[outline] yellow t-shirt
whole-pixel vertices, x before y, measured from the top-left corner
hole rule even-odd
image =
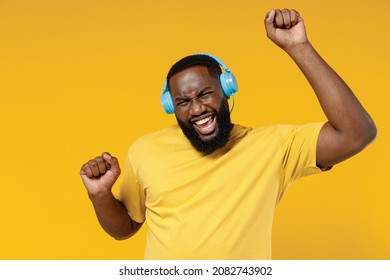
[[[286,125],[277,125],[253,129],[238,125],[234,126],[227,144],[206,157],[195,150],[177,125],[141,137],[130,147],[124,166],[123,181],[119,188],[118,198],[125,204],[132,219],[139,222],[147,221],[148,229],[145,259],[271,259],[271,233],[274,210],[289,185],[298,178],[321,171],[316,165],[316,145],[318,136],[323,123],[315,123],[300,126]]]

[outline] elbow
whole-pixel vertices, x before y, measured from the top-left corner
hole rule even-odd
[[[114,235],[111,235],[114,239],[119,241],[121,240],[125,240],[131,237],[136,234],[141,227],[143,223],[138,223],[130,219],[130,221],[122,231],[118,232]]]
[[[131,237],[133,235],[129,232],[110,232],[106,231],[112,238],[119,241],[121,240],[125,240]]]
[[[115,240],[120,241],[128,239],[133,236],[136,232],[132,231],[128,232],[125,232],[121,234],[111,235]]]
[[[114,239],[118,241],[126,240],[127,239],[131,237],[132,236],[129,235],[125,236],[113,236]]]
[[[365,147],[371,143],[376,139],[378,132],[376,127],[372,119],[370,119],[368,126],[367,131],[363,140],[363,143],[364,147]]]
[[[370,118],[370,121],[367,126],[359,135],[355,137],[355,140],[351,146],[355,148],[354,149],[356,153],[361,151],[364,149],[376,139],[378,131],[373,121]]]
[[[120,241],[128,239],[134,235],[136,233],[134,232],[126,232],[122,234],[111,235],[115,240]]]
[[[370,136],[368,144],[369,144],[375,140],[377,136],[378,132],[376,127],[374,123],[370,131]]]

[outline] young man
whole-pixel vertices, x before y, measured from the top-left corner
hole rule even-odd
[[[164,108],[176,116],[178,124],[144,136],[137,140],[130,149],[125,162],[123,179],[117,199],[111,190],[121,171],[116,159],[106,152],[83,165],[80,173],[96,212],[99,222],[107,233],[117,239],[124,239],[134,235],[146,219],[148,223],[147,246],[145,252],[145,259],[271,259],[271,232],[274,209],[291,183],[300,177],[330,169],[334,165],[358,153],[376,137],[376,129],[372,120],[343,80],[330,68],[309,43],[302,18],[295,10],[270,10],[264,21],[268,37],[294,60],[311,85],[328,120],[326,123],[315,123],[297,126],[287,125],[278,125],[254,129],[231,123],[227,100],[236,90],[235,79],[228,73],[221,73],[221,66],[226,69],[223,63],[209,55],[197,55],[186,57],[175,64],[168,73],[163,103]]]

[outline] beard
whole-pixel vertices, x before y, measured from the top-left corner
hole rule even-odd
[[[212,153],[217,149],[223,147],[227,142],[229,138],[230,133],[234,125],[231,122],[229,109],[228,104],[225,100],[223,100],[219,112],[215,110],[213,112],[217,122],[217,128],[216,126],[217,134],[210,139],[205,140],[200,137],[198,133],[195,129],[192,123],[188,122],[183,122],[177,119],[177,121],[184,134],[196,150],[206,155]]]

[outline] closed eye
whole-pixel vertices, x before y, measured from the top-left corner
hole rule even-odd
[[[207,98],[214,92],[212,91],[207,91],[200,93],[199,98]]]
[[[179,100],[176,102],[176,106],[181,106],[181,107],[185,106],[189,104],[189,100]]]

